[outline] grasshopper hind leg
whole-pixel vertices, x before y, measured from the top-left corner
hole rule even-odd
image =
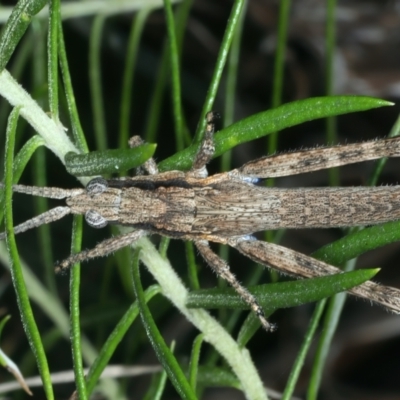
[[[235,276],[230,270],[229,265],[210,249],[208,241],[204,240],[196,240],[194,243],[202,256],[219,277],[227,281],[248,305],[249,305],[251,309],[259,319],[262,325],[266,331],[276,331],[276,325],[270,323],[266,318],[263,310],[253,295],[243,286],[240,283]]]

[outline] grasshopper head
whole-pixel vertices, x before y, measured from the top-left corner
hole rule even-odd
[[[91,227],[97,228],[101,228],[105,226],[109,223],[117,222],[121,200],[121,190],[117,188],[109,188],[106,180],[102,178],[95,178],[88,183],[86,190],[71,196],[66,199],[66,203],[70,208],[72,214],[84,214],[87,222]]]

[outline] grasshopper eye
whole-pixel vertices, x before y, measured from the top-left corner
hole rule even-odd
[[[85,213],[85,218],[88,225],[94,228],[98,228],[99,229],[104,227],[108,224],[107,220],[96,211],[92,210],[90,210]]]
[[[93,179],[87,184],[86,189],[88,194],[93,195],[98,195],[102,193],[107,189],[108,185],[107,181],[103,178],[99,177]]]

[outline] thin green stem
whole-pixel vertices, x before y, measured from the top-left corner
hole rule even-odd
[[[190,385],[177,360],[170,349],[169,349],[160,333],[160,332],[146,303],[142,285],[140,280],[139,259],[140,248],[139,247],[134,250],[132,265],[132,282],[137,300],[141,317],[146,333],[159,360],[163,366],[171,382],[181,398],[185,399],[194,400],[196,397]]]
[[[188,276],[191,289],[196,290],[200,289],[200,285],[198,277],[198,270],[196,262],[195,257],[194,247],[192,242],[186,241],[185,244],[186,252],[186,256],[188,268]]]
[[[15,139],[15,134],[19,113],[19,108],[15,108],[10,115],[7,130],[6,152],[5,163],[5,220],[6,242],[10,256],[10,270],[20,312],[21,319],[32,351],[34,353],[42,380],[45,393],[48,400],[53,400],[54,396],[48,364],[42,341],[33,314],[26,285],[24,279],[22,268],[15,239],[13,227],[12,204],[13,162],[13,158]]]
[[[332,340],[337,328],[341,314],[347,295],[346,293],[339,293],[332,297],[329,302],[327,307],[321,334],[319,339],[318,346],[312,369],[310,382],[307,393],[307,400],[313,400],[317,399],[319,389],[324,367],[331,347]],[[345,271],[350,271],[354,269],[357,260],[351,260],[346,265]]]
[[[160,242],[159,248],[159,252],[162,257],[167,258],[167,252],[170,242],[171,239],[167,237],[162,237],[161,241]]]
[[[55,278],[54,269],[54,260],[53,256],[51,234],[49,225],[42,225],[38,228],[39,242],[39,246],[42,250],[41,254],[43,262],[43,273],[44,279],[49,289],[53,295],[57,296],[58,294]],[[33,170],[34,174],[33,181],[36,186],[44,187],[47,186],[46,169],[46,149],[42,147],[37,149],[34,159],[34,166]],[[48,199],[40,197],[34,198],[35,210],[35,214],[38,215],[49,209],[49,203]]]
[[[178,151],[183,150],[183,130],[184,126],[183,121],[184,121],[182,107],[181,90],[180,75],[179,56],[177,39],[175,29],[175,21],[170,0],[164,0],[164,6],[167,23],[167,28],[169,43],[169,56],[172,74],[172,100],[174,112],[175,135],[176,139],[176,147]]]
[[[282,99],[284,75],[288,28],[289,23],[291,0],[282,0],[280,3],[277,39],[274,67],[272,94],[272,109],[279,107],[282,103]],[[273,154],[277,152],[278,142],[278,130],[270,134],[268,138],[268,147],[267,152]],[[270,242],[274,241],[274,237],[275,233],[272,231],[267,231],[264,235],[265,240]],[[270,271],[271,281],[277,281],[278,277],[275,271]],[[266,181],[266,186],[273,187],[276,179],[272,178]]]
[[[58,37],[59,41],[59,57],[63,81],[70,119],[72,127],[72,131],[75,141],[76,146],[83,152],[86,153],[89,151],[86,140],[80,121],[73,90],[71,78],[68,65],[68,61],[66,52],[63,32],[62,28],[62,24],[60,22],[59,27]]]
[[[14,159],[13,172],[13,184],[17,184],[26,166],[30,160],[35,151],[40,147],[44,145],[44,140],[38,135],[32,136],[32,138],[25,142],[24,146],[21,148],[17,155]],[[4,192],[0,190],[0,204],[3,204],[4,198]],[[0,223],[3,218],[3,206],[0,209]]]
[[[45,32],[46,24],[35,19],[32,23],[32,29],[35,34],[34,40],[36,44],[35,49],[34,56],[32,60],[33,64],[33,82],[35,88],[45,87],[46,83],[46,59]],[[38,227],[39,247],[42,249],[43,271],[44,278],[49,289],[55,296],[57,291],[54,272],[50,228],[48,225],[42,225]],[[33,176],[33,181],[36,186],[47,186],[46,169],[46,152],[44,148],[38,148],[35,156],[32,170]],[[34,201],[36,216],[49,209],[49,204],[48,199],[41,197],[36,197],[32,200]],[[43,96],[37,100],[40,105],[44,105]]]
[[[387,162],[388,158],[383,158],[377,161],[374,169],[368,182],[368,185],[373,186],[375,186],[382,171]],[[394,137],[400,135],[400,115],[399,115],[396,120],[388,136],[389,137]]]
[[[200,355],[202,344],[204,340],[204,336],[205,335],[201,334],[196,337],[196,338],[193,343],[192,350],[191,359],[190,357],[189,374],[189,381],[190,385],[195,392],[196,390],[198,371],[199,367]]]
[[[59,116],[58,93],[58,28],[60,23],[60,0],[49,0],[49,24],[48,47],[48,76],[49,98],[49,103],[50,111],[54,120],[58,121]]]
[[[293,393],[295,389],[300,373],[305,361],[308,352],[314,338],[315,333],[317,328],[319,324],[320,319],[325,308],[326,299],[318,302],[313,315],[307,331],[304,335],[305,339],[302,344],[293,366],[283,394],[282,396],[282,400],[289,400],[293,398]]]
[[[81,348],[82,344],[80,324],[80,264],[76,264],[71,268],[70,279],[70,312],[71,332],[72,352],[76,389],[80,400],[84,400],[88,399],[88,395],[86,387],[85,374],[83,368]],[[71,249],[73,254],[80,252],[82,239],[83,226],[82,222],[83,218],[79,215],[74,217],[72,244]]]
[[[328,0],[327,5],[326,38],[325,46],[326,50],[326,75],[325,79],[326,83],[326,95],[330,96],[334,95],[334,65],[335,53],[336,33],[335,28],[336,20],[336,16],[335,12],[336,8],[336,0]],[[329,146],[337,143],[337,130],[336,117],[328,117],[326,121],[326,141]],[[330,185],[333,186],[338,186],[340,182],[339,175],[339,168],[332,168],[328,170]]]
[[[163,102],[163,96],[170,66],[168,42],[164,43],[160,64],[155,81],[156,82],[153,93],[151,96],[151,100],[148,113],[145,132],[146,132],[146,140],[153,143],[156,139],[156,133],[161,120],[160,118]],[[187,19],[193,0],[184,0],[179,6],[176,15],[176,26],[178,49],[180,54]],[[188,135],[185,134],[185,142],[189,140],[186,139]]]
[[[127,143],[130,135],[129,124],[131,112],[131,108],[133,88],[133,79],[140,41],[145,23],[150,13],[154,9],[145,8],[137,13],[132,24],[131,30],[128,43],[127,54],[122,84],[121,108],[120,121],[119,148],[127,147]]]
[[[231,125],[234,121],[235,110],[236,92],[238,70],[243,24],[245,18],[247,7],[247,0],[245,0],[242,11],[239,18],[233,38],[228,60],[227,69],[226,87],[224,112],[223,117],[223,126],[225,127]],[[231,151],[227,151],[221,158],[221,172],[230,170],[231,164]]]
[[[101,48],[101,36],[105,20],[105,15],[97,15],[93,22],[90,40],[89,59],[89,75],[93,113],[93,123],[96,141],[96,146],[98,150],[106,150],[107,146],[107,138],[105,117],[103,99],[103,95],[101,77],[100,46]]]
[[[139,314],[139,309],[136,300],[129,308],[117,324],[102,347],[98,356],[91,366],[91,367],[87,375],[87,390],[88,396],[90,396],[102,373],[108,364],[116,349],[128,330]],[[145,301],[149,302],[153,297],[161,292],[160,286],[154,285],[145,290]]]
[[[202,109],[195,136],[193,142],[197,143],[201,142],[206,124],[205,116],[208,111],[212,110],[214,102],[220,82],[225,65],[232,40],[244,6],[245,0],[235,0],[221,44],[218,56],[209,88]]]
[[[181,312],[190,321],[204,334],[204,340],[209,343],[225,358],[240,381],[244,392],[247,398],[267,399],[264,387],[247,351],[242,350],[228,333],[204,309],[189,309],[185,306],[188,294],[187,290],[168,262],[160,256],[148,239],[141,239],[131,245],[135,248],[139,246],[142,250],[139,257],[151,273],[163,288],[163,293]]]
[[[289,16],[291,1],[289,0],[281,0],[280,4],[277,39],[277,45],[275,57],[273,81],[272,96],[272,108],[278,107],[282,102],[282,97],[284,73],[284,67],[286,50]],[[268,152],[272,154],[276,152],[277,150],[278,133],[276,132],[271,134],[268,141]]]
[[[236,95],[237,77],[239,61],[242,30],[247,8],[247,0],[244,0],[243,8],[238,20],[232,42],[228,58],[227,66],[226,79],[225,106],[223,116],[223,126],[225,127],[230,125],[234,122],[235,106]],[[220,163],[221,168],[221,172],[231,170],[231,159],[232,151],[227,151],[222,155]],[[229,247],[221,245],[220,244],[218,253],[221,258],[228,261],[229,253]],[[227,314],[226,310],[222,309],[219,312],[219,321],[227,321]],[[226,286],[226,281],[218,278],[218,286],[222,287]],[[228,320],[232,321],[231,316]],[[223,325],[227,326],[226,323]]]

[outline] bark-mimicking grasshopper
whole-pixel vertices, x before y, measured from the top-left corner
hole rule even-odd
[[[322,228],[372,225],[389,221],[400,219],[400,186],[329,188],[307,188],[289,189],[261,187],[254,185],[259,179],[291,175],[384,157],[400,157],[400,137],[327,148],[321,148],[265,157],[248,163],[240,168],[208,177],[206,167],[214,152],[213,137],[216,114],[211,112],[207,114],[207,125],[204,139],[189,172],[173,171],[159,173],[153,159],[146,162],[142,168],[149,174],[123,179],[110,179],[96,178],[90,181],[86,188],[70,189],[32,187],[14,184],[13,191],[22,193],[58,199],[66,199],[66,206],[57,207],[15,227],[17,233],[57,220],[68,214],[84,214],[87,222],[92,227],[101,228],[110,223],[135,227],[135,231],[108,239],[98,244],[95,248],[72,255],[57,265],[57,271],[63,270],[77,262],[106,255],[130,244],[143,236],[154,233],[175,238],[193,241],[201,255],[218,275],[229,282],[256,314],[266,330],[274,330],[275,326],[267,321],[262,310],[254,296],[238,282],[226,263],[209,248],[208,241],[227,244],[257,262],[276,269],[282,273],[300,277],[314,277],[342,272],[337,268],[279,245],[256,240],[251,234],[262,230],[285,228]],[[400,289],[384,286],[369,281],[350,290],[350,293],[380,304],[395,313],[400,313]],[[129,142],[132,147],[137,146],[141,141],[135,137]],[[6,236],[2,232],[0,240]]]

